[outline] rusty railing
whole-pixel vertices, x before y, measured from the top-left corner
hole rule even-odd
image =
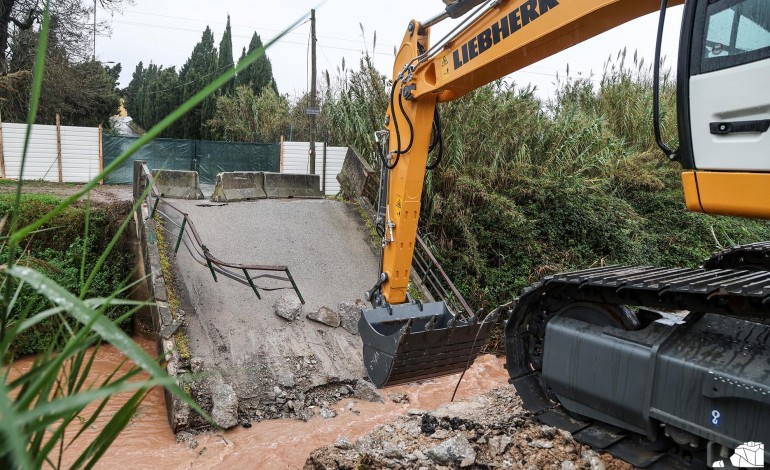
[[[149,217],[153,218],[157,214],[179,229],[173,253],[178,253],[180,246],[184,245],[194,260],[203,266],[207,266],[215,282],[218,282],[217,273],[225,277],[250,287],[256,295],[258,299],[262,298],[259,291],[270,291],[286,289],[293,289],[303,305],[305,302],[288,267],[280,265],[249,265],[225,262],[215,257],[204,244],[193,222],[187,214],[167,201],[155,185],[153,175],[145,162],[137,163],[142,167],[137,176],[135,169],[135,177],[139,177],[143,182],[142,192],[147,185],[152,188],[146,192],[145,202],[149,211]],[[260,287],[255,283],[259,279],[270,279],[289,282],[292,286],[276,287]],[[176,222],[173,217],[159,209],[160,201],[163,201],[163,208],[167,208],[181,216],[181,223]],[[283,272],[285,276],[269,274],[271,272]],[[254,271],[268,272],[255,275]],[[135,197],[139,197],[135,188]]]

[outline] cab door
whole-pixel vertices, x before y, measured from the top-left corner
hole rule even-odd
[[[689,113],[693,163],[696,171],[770,172],[770,56],[770,0],[700,0],[695,12],[689,79]]]

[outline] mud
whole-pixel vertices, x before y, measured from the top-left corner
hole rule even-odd
[[[308,421],[292,419],[267,420],[253,423],[248,428],[240,426],[227,432],[198,434],[182,433],[175,437],[168,425],[162,389],[155,389],[151,391],[128,426],[105,455],[96,468],[150,469],[155,468],[174,469],[265,468],[301,468],[314,449],[334,444],[339,438],[354,442],[378,425],[392,421],[412,408],[432,409],[449,400],[459,377],[455,375],[418,383],[389,388],[383,391],[385,403],[372,403],[349,397],[327,407],[335,416],[324,419],[319,413]],[[499,358],[482,355],[466,374],[458,391],[458,399],[464,399],[504,385],[508,377]],[[63,467],[67,468],[103,427],[122,402],[119,397],[108,403],[100,419],[77,441],[63,455]],[[98,353],[91,372],[92,380],[103,378],[122,362],[123,356],[110,346],[103,346]],[[137,338],[137,342],[150,354],[154,354],[155,346],[153,341]],[[16,362],[13,368],[26,369],[33,362],[28,358]]]

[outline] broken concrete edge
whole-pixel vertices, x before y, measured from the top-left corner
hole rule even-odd
[[[189,371],[191,359],[183,358],[184,343],[186,339],[178,329],[184,324],[183,320],[175,319],[168,304],[168,290],[178,286],[167,286],[163,274],[158,237],[158,222],[150,218],[148,208],[143,204],[137,218],[137,228],[148,287],[153,330],[155,336],[158,355],[165,359],[165,367],[169,376],[176,378],[178,383],[188,395],[192,396],[191,383],[181,380],[181,376]],[[201,419],[183,399],[171,393],[168,389],[163,389],[168,419],[172,432],[193,431],[212,426]],[[195,399],[200,404],[201,400]]]
[[[355,203],[359,213],[367,227],[375,251],[379,252],[381,241],[375,226],[377,214],[375,210],[379,184],[379,178],[375,172],[353,147],[349,147],[341,170],[337,177],[338,182],[340,182],[342,193],[347,200]],[[411,269],[410,278],[412,282],[410,289],[410,296],[424,302],[434,302],[434,298],[425,285],[422,279],[415,271]]]
[[[204,197],[199,185],[199,176],[197,171],[169,170],[160,169],[152,171],[155,181],[155,185],[164,197],[176,199],[199,200],[204,198]]]

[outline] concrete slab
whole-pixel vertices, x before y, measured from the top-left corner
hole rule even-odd
[[[353,206],[343,202],[320,199],[264,200],[216,205],[190,201],[173,201],[174,205],[189,215],[211,253],[223,261],[247,264],[281,264],[289,267],[306,302],[299,320],[289,322],[275,315],[273,306],[281,295],[294,295],[291,290],[267,292],[260,291],[264,299],[259,300],[249,288],[221,276],[215,284],[207,267],[199,264],[182,248],[176,258],[178,268],[188,292],[194,312],[185,318],[192,356],[203,360],[203,373],[215,371],[236,390],[239,401],[239,412],[251,418],[290,416],[304,417],[311,406],[352,392],[357,380],[366,377],[361,355],[362,347],[360,338],[341,327],[331,327],[306,318],[307,314],[325,307],[337,310],[340,303],[359,300],[375,281],[378,269],[378,259],[363,221]],[[288,284],[258,279],[257,285],[268,287]]]

